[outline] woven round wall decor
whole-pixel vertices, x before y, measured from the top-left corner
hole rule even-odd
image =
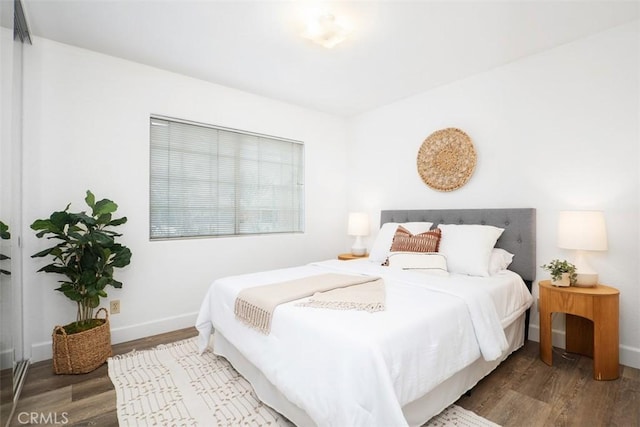
[[[470,178],[475,168],[477,157],[475,149],[471,140],[467,134],[458,128],[446,128],[435,132],[428,136],[420,147],[417,158],[417,168],[422,179],[429,187],[439,191],[453,191],[463,186]]]

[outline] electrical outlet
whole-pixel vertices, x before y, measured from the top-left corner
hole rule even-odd
[[[120,312],[120,301],[118,300],[111,300],[110,303],[110,314],[119,314]]]

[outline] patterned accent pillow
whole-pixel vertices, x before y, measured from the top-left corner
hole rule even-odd
[[[402,226],[398,226],[391,247],[391,252],[438,252],[441,235],[441,230],[439,229],[430,230],[426,232],[415,235]]]
[[[397,227],[390,249],[391,252],[438,252],[441,235],[441,230],[439,229],[430,230],[426,232],[414,235],[408,230],[402,226]],[[387,259],[383,265],[388,265],[388,259]]]

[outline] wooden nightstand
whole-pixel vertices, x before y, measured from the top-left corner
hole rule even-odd
[[[573,286],[569,287],[554,287],[549,280],[539,282],[540,338],[540,358],[548,365],[552,366],[552,341],[551,316],[553,312],[566,313],[566,351],[581,354],[593,358],[593,374],[595,380],[613,380],[618,378],[619,374],[619,291],[615,288],[603,285],[587,288]]]
[[[346,260],[363,259],[368,257],[368,254],[363,255],[359,256],[360,255],[354,255],[350,253],[343,253],[338,255],[338,259],[341,260]]]

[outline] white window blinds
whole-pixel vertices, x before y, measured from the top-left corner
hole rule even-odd
[[[152,116],[150,122],[150,239],[160,239],[205,236],[223,236],[270,233],[291,233],[304,231],[304,145],[299,142],[234,130]]]

